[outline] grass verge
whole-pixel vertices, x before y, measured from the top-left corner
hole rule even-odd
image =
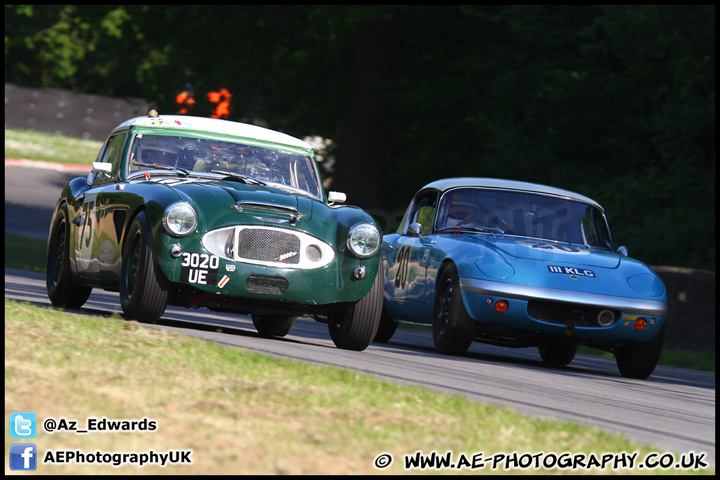
[[[45,161],[49,162],[90,165],[95,160],[102,145],[102,142],[91,140],[25,130],[11,129],[5,129],[5,158],[13,158]]]
[[[75,450],[83,452],[163,452],[173,449],[191,450],[192,465],[157,466],[65,465],[38,465],[37,474],[106,474],[110,473],[181,474],[377,474],[373,461],[381,452],[393,455],[396,461],[381,473],[403,473],[402,456],[416,452],[460,453],[485,452],[486,456],[500,452],[570,452],[575,453],[638,452],[639,460],[655,449],[631,442],[621,437],[570,423],[527,418],[509,410],[411,386],[402,386],[339,368],[329,368],[256,354],[169,332],[152,329],[114,317],[100,317],[66,313],[5,300],[5,404],[7,419],[11,411],[34,411],[40,422],[48,417],[78,420],[78,427],[86,426],[88,417],[115,419],[152,419],[158,423],[154,432],[73,434],[39,432],[34,442],[41,457],[49,450]],[[594,469],[583,473],[651,473],[638,471]],[[571,473],[557,470],[516,470],[510,473]],[[444,469],[436,473],[496,473],[487,468],[478,472]],[[657,469],[653,473],[690,473]],[[6,429],[6,445],[12,442]]]

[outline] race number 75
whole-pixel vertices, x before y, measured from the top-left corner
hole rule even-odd
[[[90,246],[92,233],[92,223],[91,214],[94,210],[95,202],[94,200],[83,203],[81,216],[83,220],[80,233],[80,245],[82,246],[84,240],[86,248]],[[87,230],[87,237],[84,236]]]

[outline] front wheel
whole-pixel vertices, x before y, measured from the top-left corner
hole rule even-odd
[[[651,375],[657,365],[662,349],[665,331],[665,325],[664,323],[657,335],[647,342],[643,343],[631,343],[615,352],[617,366],[620,372],[623,377],[639,379],[645,379]]]
[[[169,288],[168,281],[160,270],[157,259],[147,214],[143,211],[139,213],[133,221],[128,231],[123,248],[122,268],[120,283],[120,301],[125,318],[148,323],[154,323],[161,318],[169,302]]]
[[[70,272],[69,247],[70,231],[66,206],[62,205],[58,210],[52,225],[51,232],[48,242],[46,270],[46,285],[48,296],[53,306],[76,309],[84,305],[91,294],[92,288],[80,285],[73,280]]]
[[[389,313],[383,305],[379,322],[379,325],[373,341],[377,343],[387,343],[391,339],[395,332],[398,326],[398,323],[394,321],[393,317]]]
[[[475,322],[467,313],[461,295],[457,270],[453,264],[449,264],[442,272],[438,281],[433,316],[433,341],[438,352],[451,355],[461,355],[465,353],[472,342],[475,329]]]
[[[340,305],[329,317],[329,333],[336,346],[341,349],[361,351],[368,347],[373,340],[377,331],[381,314],[383,296],[382,287],[382,273],[378,272],[370,292],[363,298],[357,302]]]
[[[283,337],[287,335],[295,324],[297,317],[277,316],[252,315],[252,321],[256,329],[261,336],[272,336]]]

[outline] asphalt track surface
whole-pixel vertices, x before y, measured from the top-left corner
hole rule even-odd
[[[237,315],[170,307],[155,328],[174,331],[233,347],[325,365],[344,367],[394,382],[415,384],[488,403],[507,406],[527,415],[566,420],[621,434],[633,440],[654,446],[659,453],[705,452],[708,464],[715,465],[715,374],[711,373],[659,366],[648,380],[625,379],[619,375],[614,360],[579,354],[569,367],[548,367],[542,363],[536,349],[511,349],[474,343],[466,355],[459,357],[439,355],[434,351],[430,331],[399,329],[389,344],[374,344],[361,353],[335,349],[325,325],[301,317],[289,335],[281,339],[265,339],[257,334],[249,317]],[[52,210],[62,187],[69,178],[87,175],[86,171],[6,161],[6,231],[46,239]],[[5,297],[50,307],[42,274],[5,269]],[[92,315],[103,315],[121,312],[117,293],[95,291],[80,312]]]

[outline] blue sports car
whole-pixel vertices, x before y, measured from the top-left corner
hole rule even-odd
[[[596,201],[576,193],[538,184],[487,178],[455,178],[435,181],[418,191],[406,212],[396,233],[385,235],[382,246],[382,267],[385,278],[383,313],[375,342],[388,342],[400,322],[431,325],[434,343],[440,353],[460,355],[475,341],[511,347],[538,347],[542,360],[548,364],[568,365],[573,359],[580,344],[614,353],[620,373],[625,377],[645,379],[653,372],[661,352],[668,309],[665,288],[661,280],[648,266],[627,256],[627,248],[621,247],[614,251],[604,210]]]

